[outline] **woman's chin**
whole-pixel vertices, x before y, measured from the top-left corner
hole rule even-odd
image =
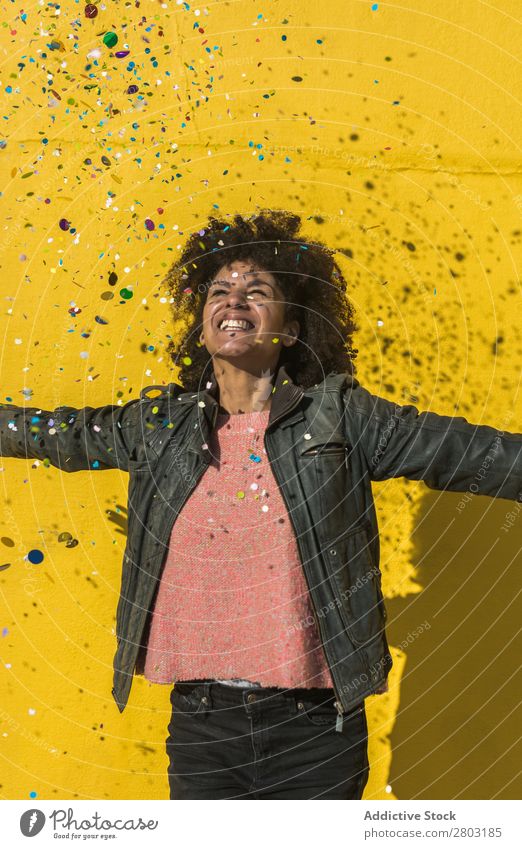
[[[214,356],[217,357],[227,358],[232,357],[238,357],[244,355],[251,355],[257,346],[250,341],[239,339],[231,339],[224,344],[215,352]]]

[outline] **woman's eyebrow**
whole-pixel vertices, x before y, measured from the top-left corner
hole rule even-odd
[[[273,289],[274,288],[271,283],[270,283],[259,276],[255,276],[248,281],[247,285],[251,285],[251,284],[260,282],[268,286]],[[223,285],[228,287],[232,286],[231,285],[230,281],[226,280],[215,280],[210,283],[210,287],[216,285]]]

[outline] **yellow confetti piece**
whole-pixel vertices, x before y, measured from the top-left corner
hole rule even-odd
[[[239,499],[243,499],[245,496],[245,495],[244,491],[241,490],[236,493],[236,494]]]
[[[274,337],[272,340],[273,343],[277,343],[279,342],[279,338],[278,337]]]
[[[188,356],[182,358],[182,362],[186,365],[188,365],[192,364],[192,361],[190,357]]]
[[[158,413],[159,409],[159,407],[158,406],[154,406],[152,409],[152,413],[154,414]]]

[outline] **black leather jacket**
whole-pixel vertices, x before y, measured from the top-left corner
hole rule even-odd
[[[413,405],[400,406],[370,393],[348,374],[329,374],[324,381],[308,389],[299,388],[282,365],[276,375],[264,445],[294,530],[318,628],[335,689],[338,711],[346,711],[384,684],[392,664],[385,632],[386,611],[381,588],[378,529],[370,482],[399,476],[424,481],[431,489],[461,491],[522,501],[522,434],[501,432],[491,427],[470,424],[463,418],[418,411]],[[79,409],[63,406],[51,411],[4,404],[0,408],[0,456],[44,459],[64,471],[118,469],[129,471],[128,531],[116,618],[117,649],[114,658],[113,696],[121,713],[126,706],[134,674],[143,673],[147,629],[173,524],[211,459],[207,445],[219,410],[217,382],[213,373],[207,386],[194,394],[175,384],[144,388],[139,397],[125,404]]]

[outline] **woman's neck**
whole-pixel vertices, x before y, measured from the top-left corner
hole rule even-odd
[[[227,363],[220,363],[215,368],[215,377],[219,388],[218,393],[218,399],[222,409],[226,412],[235,415],[247,412],[261,412],[270,409],[274,375],[270,368],[262,369],[260,374],[256,374],[237,368],[233,368]]]

